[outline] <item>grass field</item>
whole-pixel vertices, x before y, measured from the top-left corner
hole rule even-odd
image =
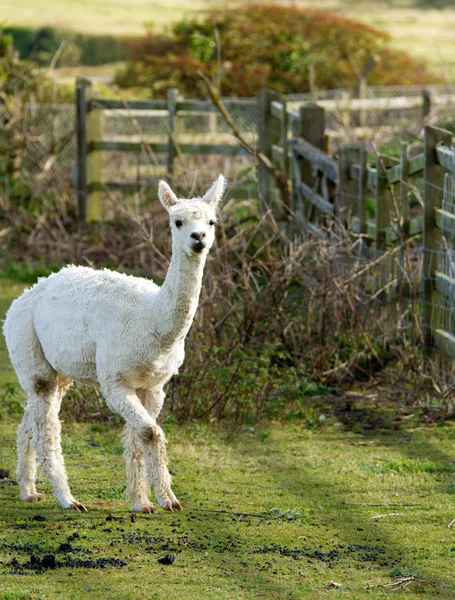
[[[124,496],[125,478],[119,427],[95,424],[63,423],[63,446],[73,494],[88,507],[89,513],[66,512],[58,508],[46,480],[39,479],[39,489],[48,495],[38,506],[20,502],[16,484],[0,478],[0,600],[84,600],[94,593],[98,600],[134,598],[205,600],[266,598],[270,600],[336,598],[356,600],[391,597],[387,584],[401,581],[394,598],[455,598],[453,571],[455,556],[454,532],[446,526],[455,515],[455,424],[424,427],[422,415],[400,409],[395,402],[369,391],[369,395],[350,395],[347,409],[345,397],[320,398],[318,406],[310,405],[304,419],[285,424],[271,423],[232,430],[214,430],[196,422],[180,428],[169,419],[163,425],[169,441],[170,468],[174,475],[174,488],[183,505],[183,513],[131,516]],[[15,477],[15,432],[20,418],[2,397],[0,409],[0,469]],[[10,300],[20,292],[21,286],[1,281],[0,310],[4,312]],[[0,353],[2,384],[13,381],[1,338]],[[176,558],[172,565],[163,565],[158,561],[171,554]]]

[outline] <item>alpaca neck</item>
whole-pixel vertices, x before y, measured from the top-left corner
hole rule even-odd
[[[159,320],[157,332],[171,344],[184,339],[192,323],[198,305],[206,256],[190,257],[173,245],[172,257],[165,280],[159,292],[159,310],[158,314]]]

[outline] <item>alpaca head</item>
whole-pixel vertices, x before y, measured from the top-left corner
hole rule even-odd
[[[221,174],[202,198],[184,199],[179,199],[164,180],[159,182],[159,199],[169,213],[173,240],[173,247],[180,249],[189,256],[193,257],[204,256],[213,244],[215,236],[216,208],[223,195],[225,187],[225,179]]]

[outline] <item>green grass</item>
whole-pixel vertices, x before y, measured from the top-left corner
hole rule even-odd
[[[63,423],[63,449],[74,496],[88,507],[89,513],[66,512],[58,508],[46,480],[39,478],[39,487],[48,498],[36,506],[19,501],[17,486],[9,482],[0,483],[0,599],[84,600],[94,593],[98,600],[136,598],[204,600],[209,599],[314,599],[332,597],[356,600],[391,597],[389,589],[371,586],[389,583],[399,576],[417,577],[407,590],[394,591],[394,598],[455,598],[453,575],[455,543],[447,525],[455,515],[455,424],[422,428],[422,419],[379,397],[372,402],[359,396],[348,412],[343,400],[329,397],[307,407],[313,418],[287,423],[273,423],[227,431],[210,429],[196,422],[179,428],[169,420],[163,424],[169,441],[170,468],[174,475],[174,490],[184,506],[184,513],[139,515],[132,522],[124,495],[125,479],[120,428],[96,424]],[[4,411],[0,422],[0,467],[15,475],[15,432],[21,416]],[[0,312],[23,287],[0,279]],[[1,383],[14,381],[0,337]],[[29,567],[32,554],[35,561],[52,554],[59,567],[37,570]],[[170,552],[176,556],[173,566],[162,566],[158,560]],[[332,582],[339,584],[340,588],[325,588]]]
[[[455,545],[447,523],[455,516],[453,472],[455,429],[452,425],[416,431],[380,431],[366,436],[334,421],[314,430],[298,424],[269,424],[267,428],[245,429],[233,433],[211,432],[201,427],[166,427],[175,489],[185,509],[181,514],[158,513],[131,521],[124,496],[125,481],[119,431],[84,425],[64,425],[64,450],[73,493],[90,508],[86,515],[59,510],[45,480],[38,485],[49,497],[38,506],[19,502],[17,486],[3,483],[0,513],[0,598],[85,598],[94,591],[101,598],[237,598],[323,598],[334,592],[340,599],[385,598],[390,592],[382,588],[371,589],[367,586],[389,583],[397,574],[418,576],[407,592],[394,592],[398,598],[454,598],[453,569]],[[32,555],[53,554],[60,563],[74,559],[94,561],[91,567],[64,566],[38,573],[26,568],[19,574],[11,574],[13,558],[24,566]],[[13,471],[15,459],[14,442],[16,422],[0,422],[2,467]],[[98,560],[121,559],[125,566],[95,567]],[[157,560],[170,552],[177,558],[172,566],[161,566]],[[337,591],[324,589],[331,580],[342,585]],[[57,552],[70,539],[74,552]],[[243,516],[235,513],[254,513],[263,516]]]
[[[162,28],[186,15],[195,14],[207,5],[206,0],[156,0],[152,2],[148,0],[97,0],[96,2],[84,0],[47,0],[45,12],[40,4],[32,0],[0,0],[0,5],[2,17],[8,25],[17,25],[33,27],[54,26],[65,30],[96,34],[107,33],[120,36],[143,33],[145,24],[150,23]]]
[[[12,301],[15,298],[21,293],[24,288],[24,284],[11,281],[11,280],[0,277],[0,319],[3,321],[4,316]],[[11,369],[3,335],[0,331],[0,388],[6,385],[16,381],[15,375]],[[0,414],[1,412],[1,404],[0,406]]]

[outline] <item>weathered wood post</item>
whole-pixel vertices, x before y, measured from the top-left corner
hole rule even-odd
[[[174,171],[174,161],[177,153],[176,148],[176,137],[177,133],[176,122],[176,110],[179,90],[175,88],[169,88],[167,98],[168,120],[168,136],[169,134],[168,144],[167,177],[171,184]]]
[[[98,96],[94,91],[90,89],[87,94],[86,140],[87,144],[87,154],[86,179],[87,183],[86,220],[90,222],[103,220],[104,209],[102,200],[101,179],[101,153],[96,147],[96,142],[101,140],[103,135],[103,125],[104,113],[102,109],[96,106],[96,99]]]
[[[442,204],[444,177],[445,169],[438,164],[436,150],[437,145],[441,143],[448,146],[452,144],[452,134],[446,131],[426,125],[424,137],[424,215],[423,266],[424,288],[423,326],[424,342],[424,351],[426,358],[434,357],[434,340],[433,329],[437,314],[437,292],[435,286],[435,275],[437,268],[441,237],[440,231],[436,225],[436,209],[441,208]]]
[[[259,151],[272,161],[272,145],[280,143],[281,133],[280,127],[276,120],[273,116],[271,110],[271,102],[280,100],[280,94],[262,87],[258,92],[257,96],[258,116],[258,143]],[[262,213],[266,211],[272,206],[273,197],[272,199],[272,178],[264,165],[259,163],[259,186]]]
[[[325,111],[323,107],[315,104],[308,103],[300,108],[299,119],[293,122],[293,136],[303,138],[314,146],[323,151],[325,150]],[[301,196],[298,192],[292,194],[292,204],[291,209],[296,215],[301,222],[301,226],[305,227],[306,220],[314,220],[320,212],[316,209],[312,203],[298,200]],[[311,162],[302,157],[293,168],[298,168],[300,175],[300,180],[311,188],[315,187],[316,179]]]
[[[391,204],[390,191],[387,176],[387,168],[395,166],[399,162],[397,159],[383,155],[378,155],[376,162],[376,183],[375,188],[376,208],[375,223],[376,227],[375,242],[375,247],[377,251],[384,251],[386,243],[386,230],[390,224]]]
[[[362,148],[359,144],[351,143],[341,145],[339,150],[338,171],[339,190],[338,191],[338,204],[337,209],[339,221],[349,226],[350,218],[358,215],[359,207],[359,189],[358,182],[351,178],[351,169],[352,165],[360,163],[360,156]]]
[[[401,296],[404,295],[405,286],[404,285],[403,272],[406,267],[405,262],[405,254],[406,250],[403,242],[409,237],[409,200],[408,198],[409,192],[408,182],[409,174],[408,145],[405,141],[400,144],[400,228],[403,236],[402,243],[402,247],[400,251],[400,259],[399,257],[400,267],[397,279],[397,288]]]
[[[91,87],[91,82],[83,78],[78,78],[76,84],[76,124],[77,152],[75,170],[74,184],[76,189],[78,216],[80,222],[86,222],[87,181],[86,169],[87,155],[86,121],[87,109],[87,89]]]

